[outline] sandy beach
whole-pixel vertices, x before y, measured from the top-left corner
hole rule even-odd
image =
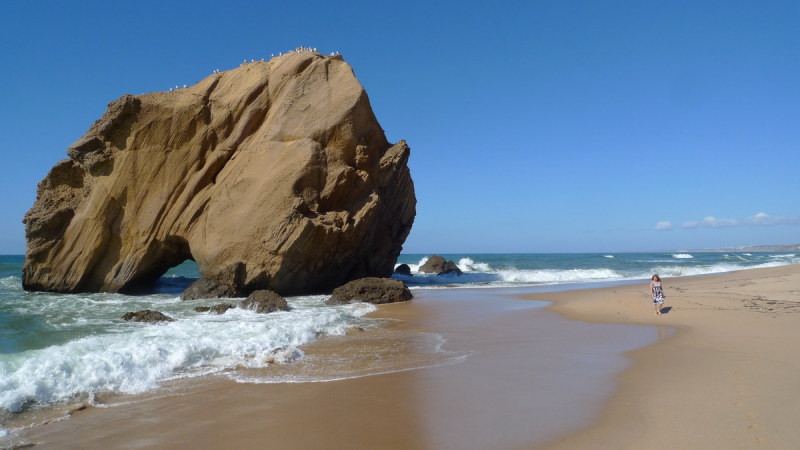
[[[551,309],[571,318],[596,322],[666,325],[679,331],[673,338],[628,354],[636,363],[620,377],[620,387],[595,425],[548,448],[625,448],[670,449],[674,448],[739,449],[759,447],[788,449],[800,448],[800,430],[796,427],[800,412],[800,327],[800,265],[782,267],[746,270],[716,275],[665,279],[665,314],[657,318],[652,311],[647,284],[575,292],[538,295],[534,298],[554,301]]]
[[[792,265],[703,276],[664,279],[666,299],[663,316],[654,317],[647,283],[529,295],[523,299],[492,293],[486,298],[475,289],[448,289],[446,296],[418,291],[414,301],[381,307],[374,315],[393,319],[384,329],[322,340],[306,349],[307,357],[348,356],[354,363],[372,367],[369,355],[392,355],[386,373],[319,383],[246,384],[213,377],[188,384],[182,391],[111,408],[89,407],[67,419],[23,431],[20,438],[41,448],[433,448],[474,449],[559,448],[798,448],[800,433],[793,426],[800,415],[800,394],[798,326],[800,307],[800,266]],[[439,355],[426,354],[420,343],[431,345],[430,335],[446,338]]]

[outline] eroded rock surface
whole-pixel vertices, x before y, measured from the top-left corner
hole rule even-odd
[[[186,259],[196,260],[202,277],[243,296],[261,288],[287,295],[320,292],[366,276],[389,276],[414,221],[416,198],[407,163],[410,151],[404,140],[390,145],[372,111],[365,91],[341,56],[327,57],[311,51],[290,54],[212,75],[191,88],[135,96],[126,95],[111,103],[106,113],[68,151],[69,159],[58,162],[39,185],[36,203],[25,216],[27,247],[22,283],[26,290],[68,292],[95,291],[123,291],[146,285]]]
[[[334,290],[331,296],[325,303],[329,305],[336,305],[345,304],[355,301],[359,301],[377,304],[381,304],[399,302],[410,300],[413,296],[406,284],[401,281],[389,278],[383,278],[370,277],[352,281]]]

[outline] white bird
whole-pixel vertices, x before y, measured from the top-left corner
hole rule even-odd
[[[186,88],[187,86],[188,85],[183,85],[183,88]]]
[[[173,91],[173,88],[168,89],[171,91]]]

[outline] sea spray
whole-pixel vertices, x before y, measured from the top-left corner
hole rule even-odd
[[[429,255],[402,255],[398,262],[408,264],[411,269],[412,276],[396,274],[392,276],[415,288],[456,287],[500,287],[593,282],[610,282],[648,279],[655,273],[668,277],[701,275],[726,272],[751,268],[773,267],[779,265],[800,263],[800,258],[791,253],[693,253],[622,253],[620,254],[445,254],[440,256],[456,261],[463,274],[459,276],[455,274],[441,275],[419,273],[418,268],[428,259]]]
[[[41,314],[57,304],[70,319],[60,320],[45,312],[44,317],[54,319],[43,324],[44,329],[75,329],[78,338],[70,339],[67,331],[62,342],[13,353],[0,354],[0,409],[15,412],[37,405],[63,402],[94,392],[105,392],[135,394],[152,390],[165,380],[210,374],[236,367],[258,368],[277,362],[288,362],[304,355],[299,347],[326,335],[345,335],[349,327],[375,327],[378,322],[361,317],[376,309],[374,305],[359,303],[334,307],[323,305],[326,296],[288,298],[291,311],[266,314],[257,314],[249,310],[233,309],[222,315],[193,312],[192,307],[197,304],[159,296],[131,297],[107,294],[106,318],[95,310],[89,322],[96,323],[98,332],[81,332],[90,325],[77,319],[74,309],[91,303],[86,297],[76,294],[27,294],[28,300],[13,308],[26,314]],[[119,320],[120,310],[140,308],[145,305],[157,309],[167,310],[177,321],[163,324],[132,324]],[[105,326],[95,322],[106,321]]]

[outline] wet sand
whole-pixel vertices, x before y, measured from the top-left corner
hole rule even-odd
[[[110,408],[93,407],[75,413],[71,419],[24,431],[22,436],[38,448],[210,448],[369,448],[410,449],[518,448],[547,442],[589,426],[615,389],[615,377],[631,364],[622,353],[657,341],[657,327],[588,324],[570,320],[544,309],[547,303],[523,300],[488,289],[446,289],[419,292],[412,302],[382,307],[376,314],[394,321],[379,331],[355,331],[346,337],[323,339],[305,348],[308,360],[351,361],[353,374],[386,369],[396,371],[378,375],[315,383],[248,384],[212,377],[188,383],[178,394]],[[432,356],[425,336],[441,336],[447,340],[442,346],[445,351]],[[376,365],[369,354],[394,361]],[[398,362],[411,367],[430,366],[401,372]]]
[[[597,449],[741,449],[763,448],[792,449],[800,448],[800,317],[800,264],[773,268],[746,270],[717,275],[664,279],[666,297],[663,316],[654,316],[647,283],[586,291],[537,295],[530,297],[556,302],[550,309],[570,318],[605,323],[659,324],[675,328],[678,334],[673,338],[628,354],[636,363],[620,377],[621,387],[593,426],[547,448],[552,449],[592,448]]]
[[[381,448],[393,449],[638,448],[751,448],[757,445],[798,449],[800,437],[794,426],[800,413],[799,349],[800,265],[664,280],[666,299],[664,316],[654,317],[646,283],[566,292],[529,294],[527,298],[555,302],[547,311],[539,302],[521,300],[486,290],[451,289],[433,293],[420,290],[410,303],[384,306],[375,314],[397,320],[381,332],[355,332],[343,338],[324,339],[306,349],[308,356],[342,355],[362,350],[365,337],[377,348],[396,348],[398,339],[433,332],[447,339],[438,366],[327,382],[309,383],[245,384],[210,376],[173,395],[111,408],[90,407],[68,419],[21,432],[21,437],[39,448]],[[392,358],[416,351],[402,344]]]

